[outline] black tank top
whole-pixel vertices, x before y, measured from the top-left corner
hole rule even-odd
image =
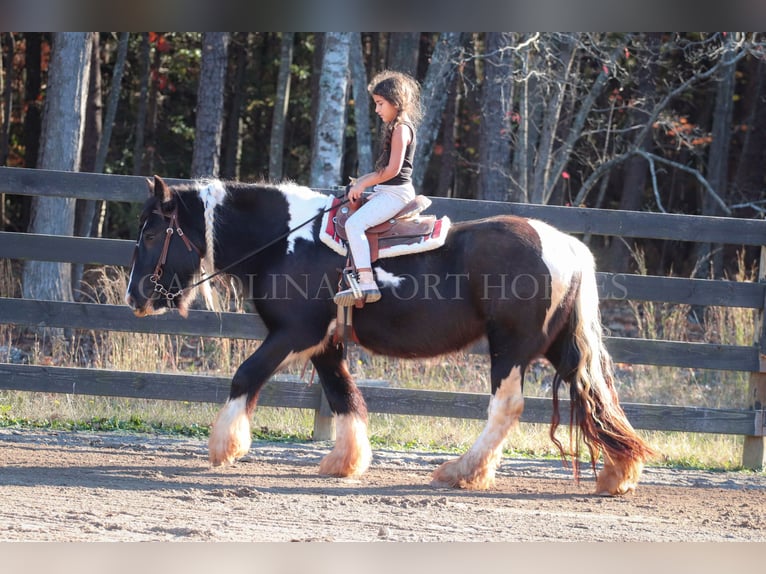
[[[402,121],[401,124],[407,126],[410,130],[412,134],[412,138],[405,151],[405,154],[402,166],[399,173],[389,180],[381,183],[383,185],[400,185],[411,182],[412,178],[412,174],[414,155],[416,144],[416,132],[412,123],[408,121]],[[389,145],[388,155],[390,160],[391,149]]]

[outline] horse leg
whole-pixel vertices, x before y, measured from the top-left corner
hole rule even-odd
[[[254,353],[239,366],[232,380],[229,398],[218,414],[211,431],[208,443],[209,449],[209,459],[212,465],[230,464],[247,453],[250,447],[252,438],[250,420],[257,403],[258,395],[262,387],[271,375],[279,366],[292,350],[289,337],[269,335]]]
[[[353,381],[342,355],[342,349],[333,345],[329,345],[322,353],[313,357],[312,361],[319,376],[330,407],[336,418],[336,441],[333,450],[323,458],[318,469],[320,474],[339,477],[358,476],[364,473],[371,463],[372,454],[367,432],[367,408],[361,393]]]
[[[466,453],[457,459],[444,463],[433,472],[431,484],[435,486],[457,487],[480,490],[491,488],[494,484],[496,469],[502,457],[502,449],[508,435],[523,413],[524,401],[522,392],[523,378],[526,366],[512,361],[509,356],[498,356],[492,355],[492,395],[490,399],[487,424],[479,437]]]

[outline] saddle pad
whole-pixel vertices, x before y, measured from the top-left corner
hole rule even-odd
[[[379,244],[379,258],[387,258],[432,250],[443,246],[452,223],[446,215],[436,220],[431,234],[417,237],[397,238],[395,244],[389,245],[387,241],[381,240]],[[320,240],[331,249],[340,255],[347,256],[348,252],[346,242],[336,233],[335,218],[342,199],[334,197],[329,197],[325,208],[329,210],[323,216],[319,233]]]

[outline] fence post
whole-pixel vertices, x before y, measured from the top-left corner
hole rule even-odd
[[[763,470],[766,463],[766,438],[763,434],[763,430],[766,426],[763,420],[766,407],[766,322],[764,316],[766,309],[766,297],[759,313],[756,334],[760,360],[760,373],[750,373],[748,391],[748,407],[757,411],[761,411],[761,416],[756,418],[756,427],[760,421],[761,429],[754,429],[754,436],[745,436],[744,440],[742,464],[744,468],[755,470]],[[758,277],[759,283],[766,283],[766,247],[761,246]],[[756,434],[760,431],[760,435]]]
[[[335,440],[335,420],[323,389],[320,395],[320,403],[319,408],[315,410],[314,425],[312,440],[317,441]]]

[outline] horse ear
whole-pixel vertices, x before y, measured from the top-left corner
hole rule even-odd
[[[164,180],[159,176],[155,174],[153,184],[153,189],[155,197],[161,201],[161,202],[166,203],[170,201],[172,197],[172,193],[170,189]]]
[[[148,186],[149,192],[149,196],[152,196],[154,193],[155,184],[154,186],[154,180],[149,178],[145,178]]]

